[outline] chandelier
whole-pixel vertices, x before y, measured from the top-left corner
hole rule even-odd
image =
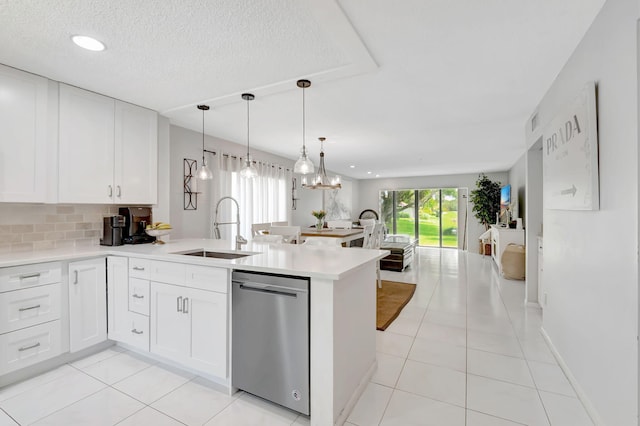
[[[325,167],[324,156],[323,142],[327,139],[321,136],[319,139],[321,143],[320,158],[319,164],[318,171],[311,184],[306,183],[306,177],[303,177],[302,183],[302,187],[306,189],[319,189],[324,190],[337,189],[341,189],[340,176],[336,176],[330,179],[327,175]]]

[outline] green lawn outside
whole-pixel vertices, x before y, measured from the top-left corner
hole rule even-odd
[[[420,236],[419,241],[419,245],[424,246],[439,246],[439,228],[438,230],[439,218],[431,215],[428,219],[422,218],[419,224],[419,230]],[[443,247],[457,247],[458,240],[457,235],[451,232],[452,229],[457,229],[457,211],[451,211],[449,212],[443,212],[443,234],[442,243]],[[397,218],[397,234],[414,235],[414,220],[410,218]]]

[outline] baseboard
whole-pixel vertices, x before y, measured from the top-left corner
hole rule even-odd
[[[605,426],[605,424],[600,417],[597,411],[584,391],[583,391],[575,377],[553,344],[550,338],[542,326],[540,330],[543,337],[557,361],[560,367],[563,371],[576,392],[578,398],[582,403],[587,413],[593,422],[595,426]]]
[[[375,360],[371,366],[367,371],[359,383],[354,392],[349,399],[340,414],[337,418],[334,424],[337,426],[343,425],[346,421],[349,415],[353,409],[363,393],[366,387],[370,382],[377,369],[377,360]],[[310,415],[313,416],[313,413]]]

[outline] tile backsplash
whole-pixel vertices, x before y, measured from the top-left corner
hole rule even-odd
[[[103,216],[118,214],[118,206],[102,205],[53,205],[0,203],[0,254],[15,252],[44,250],[48,249],[98,245],[102,234],[102,226]]]

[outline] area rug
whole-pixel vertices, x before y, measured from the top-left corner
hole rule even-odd
[[[382,280],[382,288],[377,287],[377,318],[376,325],[378,330],[384,331],[397,317],[403,308],[411,300],[416,288],[416,284],[402,283]]]

